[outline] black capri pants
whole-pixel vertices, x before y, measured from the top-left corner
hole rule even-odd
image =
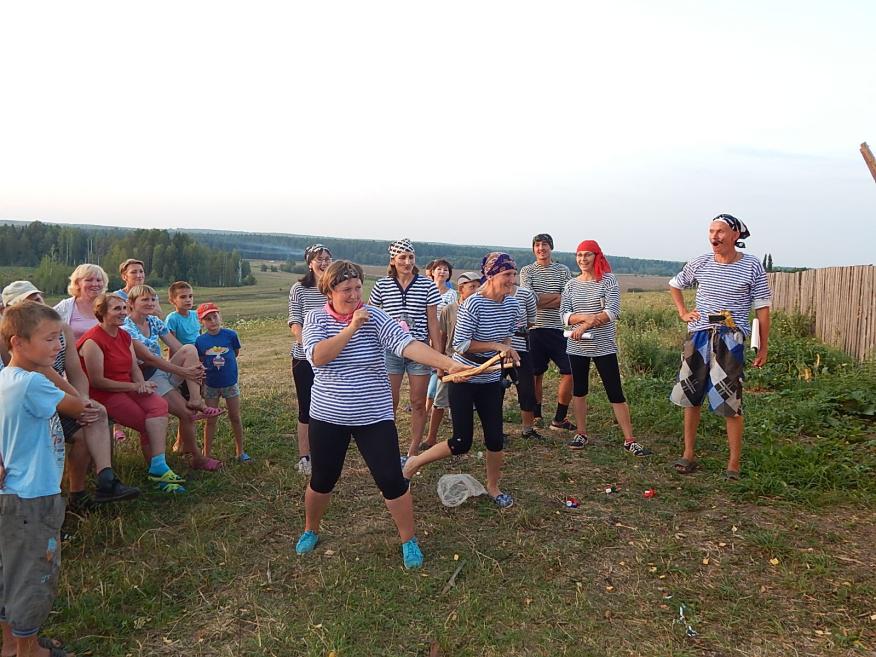
[[[314,373],[312,367],[308,361],[292,358],[292,374],[295,385],[296,395],[298,402],[298,421],[303,424],[309,424],[310,419],[309,414],[311,402],[311,392],[314,380]]]
[[[503,450],[503,421],[502,410],[503,388],[499,381],[490,383],[450,383],[448,391],[452,422],[453,436],[448,442],[451,453],[457,455],[466,453],[471,449],[474,430],[474,418],[473,405],[481,420],[485,445],[488,451],[499,452]]]
[[[315,492],[324,494],[331,493],[340,477],[351,438],[355,439],[358,448],[378,487],[386,500],[395,500],[407,492],[409,485],[402,475],[396,425],[392,420],[385,420],[370,425],[356,426],[338,425],[311,418],[309,438],[310,442],[312,471],[310,487]]]
[[[517,368],[517,382],[516,387],[520,409],[527,412],[534,412],[537,404],[535,394],[535,378],[531,356],[528,352],[523,352],[517,351],[520,358],[520,364]]]
[[[573,397],[580,397],[587,396],[589,389],[589,372],[592,359],[601,378],[610,403],[622,403],[626,401],[623,393],[617,357],[616,352],[605,356],[592,357],[569,355],[572,370],[573,382]]]

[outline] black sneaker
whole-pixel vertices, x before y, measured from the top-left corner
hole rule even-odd
[[[576,427],[568,418],[564,418],[562,421],[552,420],[550,424],[550,429],[558,431],[575,431]]]
[[[566,444],[571,449],[575,450],[582,449],[589,444],[589,438],[585,435],[583,435],[576,433],[572,439]]]
[[[135,498],[140,495],[140,489],[138,488],[124,485],[116,476],[110,485],[105,488],[98,487],[95,491],[94,502],[98,504],[127,500]]]
[[[531,427],[526,429],[522,432],[521,436],[526,439],[537,440],[543,440],[544,437],[536,431],[535,427]]]
[[[652,451],[646,448],[637,442],[633,441],[629,443],[624,443],[623,449],[638,457],[643,457],[652,455]]]

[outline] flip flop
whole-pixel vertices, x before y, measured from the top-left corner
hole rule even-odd
[[[209,407],[209,406],[199,411],[192,416],[192,420],[195,421],[205,420],[209,418],[214,418],[219,416],[225,413],[226,410],[215,407]]]
[[[683,458],[681,458],[673,463],[673,467],[678,474],[686,475],[691,474],[697,470],[698,465],[697,461],[693,461]]]
[[[223,466],[223,463],[219,459],[208,458],[203,461],[197,464],[193,464],[189,467],[194,470],[201,470],[213,472],[220,470]]]
[[[726,481],[738,481],[740,478],[740,472],[732,470],[725,470],[723,477]]]

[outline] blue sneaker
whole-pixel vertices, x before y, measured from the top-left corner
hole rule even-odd
[[[509,494],[505,493],[501,493],[493,498],[496,505],[501,509],[505,509],[510,508],[513,504],[513,497]]]
[[[306,530],[299,538],[296,545],[296,553],[300,555],[313,551],[319,540],[318,535],[314,532],[310,530]]]
[[[401,545],[402,550],[404,565],[406,569],[414,569],[419,568],[422,566],[424,558],[417,541],[416,536]]]

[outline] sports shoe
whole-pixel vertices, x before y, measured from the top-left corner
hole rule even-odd
[[[562,431],[575,431],[576,427],[568,418],[564,418],[562,421],[552,420],[549,427],[551,430]]]
[[[98,486],[95,491],[94,502],[98,504],[132,499],[137,497],[141,494],[139,488],[124,485],[118,477],[114,477],[110,485],[104,488]]]
[[[417,541],[416,537],[414,537],[402,544],[401,548],[403,557],[404,566],[408,569],[414,569],[419,568],[422,566],[424,558]]]
[[[509,494],[500,492],[500,494],[494,497],[493,500],[497,506],[501,509],[505,509],[510,508],[513,504],[513,497]]]
[[[311,461],[309,456],[302,456],[299,460],[296,467],[298,472],[306,476],[310,476],[312,472],[312,468]]]
[[[636,441],[633,441],[628,443],[624,443],[623,449],[638,457],[643,457],[652,455],[652,451],[646,448]]]
[[[589,444],[589,438],[585,435],[580,434],[576,433],[575,435],[567,444],[568,447],[573,450],[582,449]]]
[[[318,542],[319,538],[317,534],[310,530],[306,530],[299,538],[296,545],[296,553],[300,555],[313,551]]]
[[[527,429],[524,429],[521,435],[524,438],[534,440],[543,440],[544,437],[536,431],[535,427],[531,427]]]

